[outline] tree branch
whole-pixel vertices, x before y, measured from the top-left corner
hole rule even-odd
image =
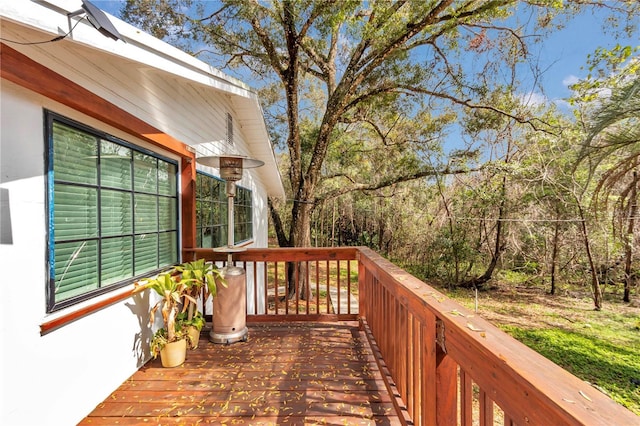
[[[466,174],[482,170],[486,167],[482,166],[474,168],[469,168],[451,169],[447,166],[444,170],[437,170],[433,168],[426,168],[406,175],[394,176],[388,176],[377,182],[367,183],[358,183],[352,178],[346,175],[335,175],[335,177],[343,177],[354,184],[351,186],[343,186],[337,189],[328,192],[321,196],[315,197],[315,202],[318,203],[355,191],[372,191],[388,187],[400,183],[433,176]]]

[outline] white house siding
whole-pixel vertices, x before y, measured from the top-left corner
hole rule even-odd
[[[47,224],[44,110],[49,110],[170,158],[178,158],[126,133],[3,79],[0,83],[0,216],[0,266],[3,292],[0,327],[2,350],[0,425],[71,425],[77,423],[149,358],[148,345],[151,333],[147,325],[151,294],[146,293],[134,296],[82,317],[44,335],[40,335],[40,325],[64,313],[75,312],[84,305],[80,304],[53,314],[46,314],[47,256]],[[135,61],[134,45],[118,42],[116,47],[127,50],[127,55],[114,55],[86,44],[65,41],[30,47],[10,46],[178,140],[195,147],[199,155],[235,153],[267,160],[267,167],[245,173],[239,184],[252,190],[253,198],[254,247],[267,247],[267,194],[282,195],[282,182],[273,180],[275,162],[263,128],[256,128],[252,117],[260,108],[245,110],[254,101],[241,86],[233,86],[228,93],[219,88],[222,84],[211,76],[210,87],[198,68],[190,65],[184,73],[196,73],[198,78],[187,79],[174,72]],[[21,40],[41,40],[52,35],[2,19],[3,38]],[[41,6],[28,1],[17,3],[0,0],[0,11],[3,15],[25,5],[32,9]],[[234,124],[234,146],[226,146],[226,112],[232,113]],[[248,286],[248,312],[254,313],[252,286]],[[174,67],[180,67],[167,58],[158,56],[158,60]],[[51,26],[63,28],[67,20],[65,15],[60,22]],[[90,32],[94,30],[80,24],[78,31]],[[218,175],[218,170],[208,168],[207,173]],[[97,43],[105,43],[95,31]],[[259,113],[255,120],[264,127]],[[248,270],[248,278],[251,283],[253,270]],[[257,313],[265,312],[263,307],[257,307]]]
[[[0,425],[64,425],[77,423],[113,390],[149,359],[148,344],[151,334],[147,326],[149,294],[115,304],[41,336],[39,325],[53,317],[46,314],[45,288],[48,276],[46,265],[47,239],[45,153],[43,125],[43,110],[48,109],[138,145],[172,158],[170,153],[159,150],[142,141],[2,79],[1,107],[2,111],[0,157],[0,189],[4,192],[6,204],[1,213],[10,216],[2,218],[4,225],[9,218],[8,234],[3,234],[0,246],[1,269],[4,275],[2,317],[2,418]],[[267,204],[265,191],[248,172],[239,184],[252,190],[254,207],[254,247],[267,247]],[[252,286],[248,286],[248,312],[255,312]],[[72,307],[64,311],[73,311],[79,307]],[[218,170],[206,170],[214,175]]]
[[[226,112],[232,113],[236,131],[235,135],[236,143],[231,152],[261,158],[268,166],[253,173],[272,196],[284,197],[284,191],[257,98],[245,84],[225,75],[211,67],[115,18],[110,19],[125,38],[136,38],[126,43],[106,38],[84,21],[77,26],[70,37],[58,42],[25,47],[17,45],[10,46],[63,76],[89,89],[94,93],[188,145],[196,146],[208,142],[222,142],[226,140]],[[46,7],[51,0],[41,4],[27,0],[20,2],[0,0],[0,13],[11,18],[2,20],[2,38],[26,42],[51,38],[67,28],[69,24],[66,16],[57,9]],[[80,8],[80,0],[69,0],[58,5],[66,5],[68,12]]]
[[[91,125],[95,122],[3,80],[0,107],[2,111],[0,149],[0,187],[8,196],[8,209],[10,216],[10,235],[3,235],[0,253],[3,274],[2,331],[2,425],[70,425],[76,423],[137,369],[150,356],[141,342],[148,341],[148,306],[129,299],[82,318],[41,337],[39,325],[47,320],[45,290],[48,277],[46,263],[47,241],[45,160],[44,155],[43,108],[48,108]]]

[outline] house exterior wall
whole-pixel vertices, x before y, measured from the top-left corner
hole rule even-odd
[[[195,163],[195,155],[230,153],[263,158],[269,166],[246,172],[238,184],[253,191],[253,247],[267,247],[267,194],[279,196],[283,191],[256,97],[245,86],[192,57],[116,19],[114,23],[129,42],[106,39],[87,22],[77,22],[72,35],[58,42],[30,45],[28,41],[50,40],[71,24],[66,14],[80,7],[80,0],[59,3],[0,0],[0,25],[2,29],[0,96],[0,267],[3,273],[3,296],[0,308],[1,370],[0,425],[75,425],[150,358],[149,341],[155,328],[148,328],[149,309],[157,300],[149,291],[131,295],[132,284],[53,313],[47,313],[46,289],[49,276],[47,265],[48,242],[47,179],[44,109],[177,161],[180,168],[181,240],[183,249],[191,242],[195,216],[191,199],[196,168],[218,177],[218,170],[206,170]],[[226,145],[226,114],[231,113],[235,126],[233,146]],[[249,312],[254,312],[252,293],[248,294]]]
[[[31,424],[75,424],[103,398],[136,370],[150,356],[145,342],[151,334],[145,324],[148,319],[148,294],[125,300],[66,325],[41,337],[39,325],[46,320],[46,286],[48,275],[46,263],[47,243],[45,151],[43,108],[50,108],[77,119],[81,118],[68,109],[50,102],[3,80],[1,97],[0,184],[4,192],[10,218],[9,235],[3,234],[3,242],[0,246],[1,269],[13,279],[3,285],[2,322],[2,419],[0,423],[10,425]],[[4,224],[8,219],[3,215],[2,220]]]
[[[5,275],[1,322],[2,344],[2,402],[0,424],[15,425],[67,425],[77,423],[111,392],[149,359],[148,343],[153,332],[148,328],[149,308],[156,301],[149,292],[134,295],[69,323],[41,336],[40,325],[59,314],[46,314],[46,288],[48,276],[46,261],[47,247],[47,223],[44,109],[50,110],[135,144],[173,158],[177,156],[52,100],[5,80],[1,80],[0,189],[2,235],[0,243],[0,267]],[[264,189],[255,177],[248,172],[239,184],[252,190],[254,198],[254,247],[267,246],[267,203]],[[211,151],[224,149],[214,142],[202,148]],[[71,311],[81,308],[82,304],[64,310]],[[242,139],[238,137],[237,142],[242,149]]]

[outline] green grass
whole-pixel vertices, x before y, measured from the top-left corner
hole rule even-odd
[[[595,311],[587,288],[565,288],[562,294],[554,296],[547,294],[544,287],[532,285],[523,285],[519,279],[515,283],[495,282],[495,287],[478,293],[479,314],[526,345],[580,378],[590,383],[633,412],[640,415],[640,319],[640,308],[621,302],[621,294],[606,294],[603,311]],[[475,293],[464,289],[441,290],[469,309],[474,309]],[[640,295],[632,295],[636,301]]]
[[[536,329],[526,329],[510,325],[500,327],[505,331],[528,346],[580,378],[587,381],[605,391],[610,397],[634,412],[640,415],[640,388],[632,380],[640,380],[640,331],[626,330],[630,338],[622,339],[616,339],[616,333],[609,330],[606,334],[614,337],[611,341],[596,330],[602,327],[595,327],[582,332],[558,328]]]

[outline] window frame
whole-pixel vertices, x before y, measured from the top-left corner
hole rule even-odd
[[[253,232],[253,195],[252,190],[241,186],[236,186],[236,196],[234,200],[234,242],[237,244],[245,243],[254,239]],[[244,214],[248,220],[240,220],[240,217]],[[248,235],[242,235],[244,230]]]
[[[236,195],[234,198],[234,241],[235,245],[249,242],[254,239],[253,220],[253,190],[236,184]],[[221,205],[225,213],[222,216],[222,222],[207,226],[211,228],[217,227],[222,229],[223,233],[222,240],[219,245],[211,245],[214,247],[203,247],[202,223],[200,221],[201,214],[198,210],[201,205],[202,200],[199,196],[200,186],[198,182],[198,177],[203,176],[209,179],[212,179],[226,186],[226,182],[223,179],[203,171],[197,169],[196,174],[196,245],[200,248],[213,248],[227,246],[228,215],[227,210],[227,200],[226,191],[220,191],[220,197],[216,201],[210,200]],[[248,212],[249,220],[241,222],[237,220],[240,213],[240,208]],[[242,227],[248,230],[248,234],[246,238],[236,239],[239,233],[238,229]],[[248,200],[250,204],[240,204],[244,201]]]
[[[179,161],[150,150],[49,110],[44,109],[44,119],[46,187],[46,225],[47,229],[46,274],[46,313],[52,313],[114,291],[129,285],[143,277],[152,276],[172,266],[181,260],[181,248],[180,169]],[[59,123],[96,139],[97,153],[96,175],[97,179],[96,184],[87,184],[86,188],[95,188],[97,198],[95,206],[96,210],[97,236],[75,239],[79,241],[96,241],[97,249],[95,258],[97,266],[97,288],[89,290],[62,300],[56,301],[55,252],[55,183],[80,187],[85,185],[55,179],[54,170],[54,123]],[[115,236],[102,231],[105,224],[101,223],[102,214],[101,207],[103,191],[114,192],[114,187],[101,183],[101,165],[100,161],[102,140],[131,150],[131,160],[134,164],[136,154],[150,156],[156,160],[156,173],[159,168],[158,160],[173,166],[175,174],[171,182],[175,186],[168,195],[163,193],[156,182],[155,194],[136,189],[134,183],[135,167],[131,167],[131,188],[118,190],[132,195],[131,213],[132,227],[131,232],[118,234],[115,238],[127,236],[132,239],[131,251],[132,261],[131,276],[108,284],[103,284],[103,263],[101,243]],[[136,232],[135,225],[136,214],[133,202],[135,195],[154,195],[156,203],[164,200],[175,204],[175,220],[169,229],[160,229],[159,222],[154,232]],[[157,236],[158,244],[157,261],[169,253],[175,253],[175,263],[165,265],[136,274],[135,269],[135,238],[143,234],[152,234]],[[161,251],[160,236],[175,232],[175,247],[167,251]],[[156,220],[160,220],[160,205],[156,210]]]

